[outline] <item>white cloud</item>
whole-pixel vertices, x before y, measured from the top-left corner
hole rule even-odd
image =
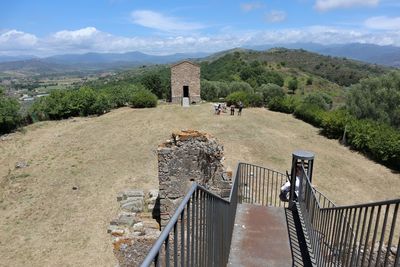
[[[263,4],[259,2],[250,2],[246,3],[242,3],[240,6],[243,11],[248,12],[253,10],[258,9],[263,7]]]
[[[391,17],[383,16],[379,16],[377,17],[373,17],[369,18],[364,22],[365,26],[372,29],[385,30],[400,30],[400,17]]]
[[[380,0],[316,0],[314,7],[316,9],[320,11],[325,11],[333,9],[342,8],[349,8],[357,6],[364,6],[371,7],[376,6],[379,4]]]
[[[179,18],[166,16],[160,13],[148,10],[136,10],[131,13],[132,21],[136,24],[149,28],[155,29],[160,31],[174,33],[181,32],[185,32],[197,30],[205,28],[205,25],[198,23],[186,22]]]
[[[266,21],[272,23],[276,23],[281,22],[285,20],[287,15],[286,16],[286,12],[278,10],[273,10],[268,13],[267,13],[265,17]]]
[[[38,41],[38,38],[34,35],[13,29],[14,30],[9,30],[4,32],[0,34],[0,51],[17,50],[28,50],[34,48]]]
[[[322,44],[365,43],[369,43],[381,45],[393,45],[400,46],[400,29],[378,31],[358,30],[352,30],[335,27],[315,26],[311,27],[278,30],[238,31],[231,29],[226,29],[215,34],[205,34],[189,35],[185,34],[165,36],[147,37],[127,37],[114,35],[92,27],[75,30],[63,30],[46,37],[40,38],[35,35],[14,30],[6,31],[0,34],[0,55],[19,55],[26,54],[40,56],[47,56],[57,54],[94,52],[115,52],[119,53],[131,51],[139,51],[150,54],[168,54],[188,52],[214,52],[236,47],[272,44],[278,44],[302,42],[313,42]]]

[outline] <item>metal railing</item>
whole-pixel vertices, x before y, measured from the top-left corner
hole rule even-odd
[[[266,206],[283,207],[287,207],[288,203],[283,201],[279,198],[281,186],[287,182],[288,176],[282,173],[270,169],[247,163],[241,163],[239,173],[240,180],[239,181],[239,203],[247,203]]]
[[[307,176],[306,172],[303,167],[298,198],[296,204],[302,224],[304,233],[307,237],[309,251],[313,262],[317,266],[369,266],[400,266],[400,239],[399,235],[400,231],[400,224],[397,220],[399,212],[400,199],[358,205],[346,206],[336,206],[332,203],[327,202],[323,196],[313,188]],[[322,199],[325,204],[321,204]]]
[[[156,266],[225,266],[228,260],[231,241],[238,199],[238,183],[242,165],[238,164],[233,180],[229,200],[225,200],[195,182],[189,191],[186,195],[170,220],[161,233],[160,236],[153,246],[144,260],[141,266],[150,266],[153,264]]]

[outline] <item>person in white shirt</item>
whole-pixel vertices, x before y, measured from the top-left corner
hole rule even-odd
[[[282,201],[286,202],[289,201],[290,195],[290,190],[291,186],[290,181],[287,181],[281,188],[280,190],[281,192],[279,196],[281,200]],[[296,173],[295,192],[295,199],[296,199],[299,193],[300,182],[300,178],[302,174],[302,170],[301,166],[297,166],[296,169]]]

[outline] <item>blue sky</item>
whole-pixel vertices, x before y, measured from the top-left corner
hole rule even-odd
[[[400,0],[313,0],[225,1],[188,1],[172,0],[166,1],[116,0],[46,1],[42,0],[31,1],[14,0],[0,2],[0,55],[31,55],[44,56],[69,53],[139,51],[152,54],[167,54],[183,52],[213,52],[236,47],[269,44],[276,44],[302,42],[312,42],[324,44],[333,44],[357,42],[400,46]]]

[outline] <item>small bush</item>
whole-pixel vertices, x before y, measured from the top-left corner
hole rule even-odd
[[[253,107],[260,107],[264,106],[264,103],[262,95],[255,93],[254,94],[250,94],[248,95],[249,105]]]
[[[248,107],[250,103],[249,99],[249,95],[247,92],[241,91],[236,91],[238,92],[234,92],[228,95],[225,100],[227,101],[227,105],[229,106],[233,104],[237,106],[240,100],[243,103],[244,107]]]
[[[20,105],[17,100],[6,97],[1,95],[1,91],[0,94],[0,134],[2,134],[7,133],[12,131],[18,127],[21,121],[21,117],[19,113],[20,107]]]
[[[317,127],[319,127],[322,125],[322,121],[324,116],[326,112],[322,109],[319,107],[315,105],[308,105],[304,103],[302,103],[302,104],[296,107],[294,113],[295,117],[296,117]]]
[[[308,94],[303,98],[302,102],[306,105],[315,106],[316,106],[324,110],[328,110],[331,108],[332,104],[332,98],[328,95],[324,93],[320,92],[316,92]]]
[[[147,108],[156,107],[157,105],[157,96],[155,95],[151,92],[147,90],[139,90],[134,94],[130,100],[130,104],[135,108]]]
[[[339,138],[343,136],[346,127],[354,118],[348,114],[349,113],[345,110],[334,110],[336,111],[326,112],[322,119],[322,125],[321,123],[322,130],[321,133],[330,138]]]
[[[276,111],[290,114],[294,112],[295,108],[300,104],[300,101],[298,97],[292,96],[286,96],[282,98],[275,98],[271,100],[268,104],[268,108],[273,111]]]
[[[269,83],[270,84],[264,84],[260,86],[257,90],[257,92],[259,92],[262,94],[264,103],[267,105],[275,98],[279,98],[280,99],[285,97],[285,93],[283,89],[279,86],[278,85]]]
[[[369,155],[373,158],[390,166],[400,169],[400,132],[387,125],[367,120],[353,120],[349,125],[347,132],[347,136],[348,142],[352,148],[363,152]]]

